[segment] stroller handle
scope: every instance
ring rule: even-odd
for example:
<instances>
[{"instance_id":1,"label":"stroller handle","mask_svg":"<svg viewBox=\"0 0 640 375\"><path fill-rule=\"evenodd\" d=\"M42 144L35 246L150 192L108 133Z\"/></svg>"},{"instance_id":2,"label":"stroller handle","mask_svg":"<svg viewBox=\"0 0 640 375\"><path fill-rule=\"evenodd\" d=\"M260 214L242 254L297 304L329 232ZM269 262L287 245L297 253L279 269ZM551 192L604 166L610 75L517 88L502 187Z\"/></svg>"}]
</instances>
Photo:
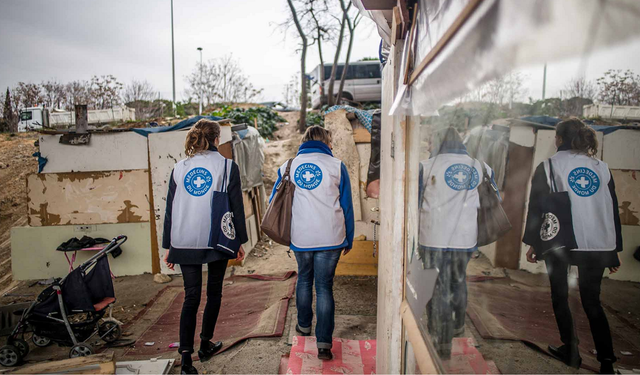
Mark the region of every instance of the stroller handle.
<instances>
[{"instance_id":1,"label":"stroller handle","mask_svg":"<svg viewBox=\"0 0 640 375\"><path fill-rule=\"evenodd\" d=\"M120 235L113 238L111 242L104 248L93 256L88 260L80 265L81 268L86 269L90 267L97 262L97 260L107 255L118 248L127 241L128 237L125 235Z\"/></svg>"}]
</instances>

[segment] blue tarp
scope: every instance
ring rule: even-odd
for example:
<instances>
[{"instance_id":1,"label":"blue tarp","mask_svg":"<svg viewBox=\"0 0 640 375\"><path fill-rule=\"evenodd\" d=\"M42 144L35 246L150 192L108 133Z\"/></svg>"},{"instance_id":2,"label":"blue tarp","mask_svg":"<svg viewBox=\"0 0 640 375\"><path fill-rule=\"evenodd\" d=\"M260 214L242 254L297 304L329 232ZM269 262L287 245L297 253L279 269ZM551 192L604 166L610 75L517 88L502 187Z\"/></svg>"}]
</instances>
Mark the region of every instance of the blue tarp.
<instances>
[{"instance_id":1,"label":"blue tarp","mask_svg":"<svg viewBox=\"0 0 640 375\"><path fill-rule=\"evenodd\" d=\"M604 133L604 135L606 135L618 130L627 129L636 130L640 130L640 126L633 126L623 125L617 126L595 125L589 124L595 131L599 131Z\"/></svg>"},{"instance_id":2,"label":"blue tarp","mask_svg":"<svg viewBox=\"0 0 640 375\"><path fill-rule=\"evenodd\" d=\"M151 133L157 133L173 131L180 130L191 127L198 121L203 118L215 121L218 121L223 119L222 117L212 116L196 116L191 118L184 120L172 126L159 127L149 128L139 128L131 129L135 132L146 137Z\"/></svg>"},{"instance_id":3,"label":"blue tarp","mask_svg":"<svg viewBox=\"0 0 640 375\"><path fill-rule=\"evenodd\" d=\"M355 108L350 106L344 105L334 105L326 110L324 113L325 115L336 110L343 109L349 112L355 113L356 116L362 125L371 133L372 129L373 112L376 110L363 110Z\"/></svg>"}]
</instances>

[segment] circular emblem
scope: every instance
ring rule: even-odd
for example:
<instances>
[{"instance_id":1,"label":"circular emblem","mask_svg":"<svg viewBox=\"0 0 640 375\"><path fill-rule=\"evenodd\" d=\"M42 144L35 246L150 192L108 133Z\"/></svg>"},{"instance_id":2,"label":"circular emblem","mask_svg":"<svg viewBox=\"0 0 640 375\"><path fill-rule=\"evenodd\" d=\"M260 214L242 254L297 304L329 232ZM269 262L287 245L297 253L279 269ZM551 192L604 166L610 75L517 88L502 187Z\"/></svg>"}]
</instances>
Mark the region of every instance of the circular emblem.
<instances>
[{"instance_id":1,"label":"circular emblem","mask_svg":"<svg viewBox=\"0 0 640 375\"><path fill-rule=\"evenodd\" d=\"M323 175L322 170L317 165L310 163L303 163L297 167L294 173L294 178L296 185L303 189L312 190L318 187L322 181Z\"/></svg>"},{"instance_id":2,"label":"circular emblem","mask_svg":"<svg viewBox=\"0 0 640 375\"><path fill-rule=\"evenodd\" d=\"M458 163L460 164L454 164L448 167L445 172L445 181L448 186L453 189L459 191L467 189L470 190L476 188L479 183L479 174L474 167L464 164Z\"/></svg>"},{"instance_id":3,"label":"circular emblem","mask_svg":"<svg viewBox=\"0 0 640 375\"><path fill-rule=\"evenodd\" d=\"M552 213L545 213L543 222L541 227L540 236L543 241L548 241L556 237L559 232L560 226L558 218Z\"/></svg>"},{"instance_id":4,"label":"circular emblem","mask_svg":"<svg viewBox=\"0 0 640 375\"><path fill-rule=\"evenodd\" d=\"M212 175L207 169L198 167L190 170L186 175L184 179L184 185L186 190L190 195L198 197L205 195L208 192L212 185Z\"/></svg>"},{"instance_id":5,"label":"circular emblem","mask_svg":"<svg viewBox=\"0 0 640 375\"><path fill-rule=\"evenodd\" d=\"M569 174L568 179L568 183L573 192L580 197L587 197L596 193L599 189L600 185L600 181L599 177L595 172L588 168L579 167L572 170Z\"/></svg>"},{"instance_id":6,"label":"circular emblem","mask_svg":"<svg viewBox=\"0 0 640 375\"><path fill-rule=\"evenodd\" d=\"M236 234L234 225L232 219L232 212L228 212L223 215L223 216L221 224L221 228L225 236L231 240L233 240L236 238Z\"/></svg>"}]
</instances>

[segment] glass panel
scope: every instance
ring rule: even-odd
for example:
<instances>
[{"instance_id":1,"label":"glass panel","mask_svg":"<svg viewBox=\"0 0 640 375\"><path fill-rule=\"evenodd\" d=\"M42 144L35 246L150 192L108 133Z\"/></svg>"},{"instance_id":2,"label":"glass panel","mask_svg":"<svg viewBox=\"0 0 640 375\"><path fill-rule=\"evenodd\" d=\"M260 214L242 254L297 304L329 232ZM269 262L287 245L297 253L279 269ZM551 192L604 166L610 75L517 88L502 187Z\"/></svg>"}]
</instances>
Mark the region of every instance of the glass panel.
<instances>
[{"instance_id":1,"label":"glass panel","mask_svg":"<svg viewBox=\"0 0 640 375\"><path fill-rule=\"evenodd\" d=\"M21 121L27 121L32 119L32 112L30 111L24 111L20 113L20 117Z\"/></svg>"}]
</instances>

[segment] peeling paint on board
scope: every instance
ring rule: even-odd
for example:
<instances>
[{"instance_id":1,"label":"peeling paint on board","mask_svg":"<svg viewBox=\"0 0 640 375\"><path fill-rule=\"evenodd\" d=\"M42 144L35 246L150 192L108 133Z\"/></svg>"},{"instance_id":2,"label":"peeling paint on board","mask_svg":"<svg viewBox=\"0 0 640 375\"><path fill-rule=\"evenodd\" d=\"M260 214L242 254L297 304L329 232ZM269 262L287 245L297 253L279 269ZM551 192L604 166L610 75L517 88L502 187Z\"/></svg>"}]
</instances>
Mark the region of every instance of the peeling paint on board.
<instances>
[{"instance_id":1,"label":"peeling paint on board","mask_svg":"<svg viewBox=\"0 0 640 375\"><path fill-rule=\"evenodd\" d=\"M621 223L621 225L640 226L640 181L637 179L636 170L614 170L610 170L614 180L616 193L618 200Z\"/></svg>"},{"instance_id":2,"label":"peeling paint on board","mask_svg":"<svg viewBox=\"0 0 640 375\"><path fill-rule=\"evenodd\" d=\"M150 206L148 198L149 184L147 170L135 170L134 171L88 172L32 174L27 177L27 196L29 217L29 226L46 226L84 224L132 223L148 222L150 217Z\"/></svg>"}]
</instances>

